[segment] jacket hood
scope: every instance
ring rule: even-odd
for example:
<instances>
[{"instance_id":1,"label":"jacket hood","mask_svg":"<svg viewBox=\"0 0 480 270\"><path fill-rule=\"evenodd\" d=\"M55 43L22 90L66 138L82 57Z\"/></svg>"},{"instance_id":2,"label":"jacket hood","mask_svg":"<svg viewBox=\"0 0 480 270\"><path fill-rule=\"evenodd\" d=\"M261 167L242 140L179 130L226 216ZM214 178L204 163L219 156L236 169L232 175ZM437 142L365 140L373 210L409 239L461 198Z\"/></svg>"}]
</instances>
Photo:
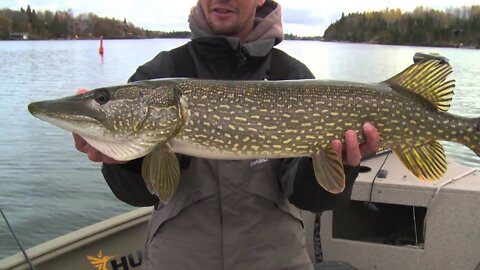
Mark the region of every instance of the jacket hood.
<instances>
[{"instance_id":1,"label":"jacket hood","mask_svg":"<svg viewBox=\"0 0 480 270\"><path fill-rule=\"evenodd\" d=\"M283 33L281 7L279 4L272 0L266 0L264 4L256 9L255 25L253 30L245 39L240 46L244 47L252 56L260 56L264 55L275 45L279 43L283 40ZM215 34L208 24L206 20L205 14L198 1L197 5L192 8L188 19L190 28L192 32L192 39L217 36ZM236 37L226 37L226 38L235 50L240 44L240 40Z\"/></svg>"},{"instance_id":2,"label":"jacket hood","mask_svg":"<svg viewBox=\"0 0 480 270\"><path fill-rule=\"evenodd\" d=\"M281 6L277 3L271 0L267 0L261 7L257 8L256 13L255 22L255 26L252 32L246 37L245 42L254 41L264 39L272 39L272 38L276 40L275 44L278 44L283 38L283 32L282 19Z\"/></svg>"}]
</instances>

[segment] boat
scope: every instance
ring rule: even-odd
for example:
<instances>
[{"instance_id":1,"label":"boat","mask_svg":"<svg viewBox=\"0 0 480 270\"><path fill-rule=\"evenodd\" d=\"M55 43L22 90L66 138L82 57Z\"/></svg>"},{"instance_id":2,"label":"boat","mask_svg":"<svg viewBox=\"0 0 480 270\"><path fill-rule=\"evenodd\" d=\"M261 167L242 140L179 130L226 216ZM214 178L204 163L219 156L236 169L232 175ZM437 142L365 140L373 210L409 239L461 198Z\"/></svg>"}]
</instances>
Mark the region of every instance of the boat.
<instances>
[{"instance_id":1,"label":"boat","mask_svg":"<svg viewBox=\"0 0 480 270\"><path fill-rule=\"evenodd\" d=\"M362 161L361 166L362 170L353 187L352 200L348 207L325 212L321 216L321 242L324 260L347 262L358 269L389 270L421 269L426 270L451 269L480 270L480 171L448 159L448 170L440 180L433 182L422 182L412 176L404 167L396 156L388 151ZM32 265L38 270L79 270L96 269L103 270L126 269L141 269L141 254L148 221L152 211L151 207L137 209L86 227L28 249L26 253ZM24 270L31 269L26 258L21 252L0 260L0 270ZM314 213L303 212L307 242L310 257L314 262Z\"/></svg>"},{"instance_id":2,"label":"boat","mask_svg":"<svg viewBox=\"0 0 480 270\"><path fill-rule=\"evenodd\" d=\"M21 252L0 260L0 269L7 270L33 269L29 263L33 265L34 269L41 270L41 269L48 270L63 269L76 270L96 269L100 270L117 269L135 269L141 265L141 252L146 232L146 226L151 215L153 207L143 207L114 217L69 233L26 250L28 258Z\"/></svg>"},{"instance_id":3,"label":"boat","mask_svg":"<svg viewBox=\"0 0 480 270\"><path fill-rule=\"evenodd\" d=\"M354 185L350 205L346 208L325 212L321 219L321 230L322 248L325 260L346 261L358 269L385 270L404 270L408 269L437 270L480 270L480 176L480 172L472 167L464 166L447 157L448 169L443 178L433 182L422 182L411 175L395 155L388 153L362 162L362 166L370 169L359 176Z\"/></svg>"}]
</instances>

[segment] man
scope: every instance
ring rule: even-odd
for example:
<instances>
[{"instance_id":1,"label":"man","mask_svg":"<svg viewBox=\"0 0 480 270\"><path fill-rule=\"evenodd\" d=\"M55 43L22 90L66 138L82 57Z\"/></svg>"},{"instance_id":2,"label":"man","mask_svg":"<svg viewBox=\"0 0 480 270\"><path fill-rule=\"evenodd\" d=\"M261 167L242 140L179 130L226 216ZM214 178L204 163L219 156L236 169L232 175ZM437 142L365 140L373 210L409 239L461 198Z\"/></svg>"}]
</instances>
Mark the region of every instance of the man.
<instances>
[{"instance_id":1,"label":"man","mask_svg":"<svg viewBox=\"0 0 480 270\"><path fill-rule=\"evenodd\" d=\"M118 198L132 205L139 206L155 205L155 210L149 223L142 265L144 269L276 269L314 269L308 257L301 214L297 207L317 212L332 208L348 202L354 180L357 175L361 155L376 150L378 143L378 133L372 125L365 123L364 132L367 142L359 145L355 131L346 131L343 146L340 140L333 141L332 146L344 160L347 186L344 192L337 195L331 194L321 188L315 180L311 160L307 158L267 160L212 160L178 155L182 171L178 189L168 204L161 204L156 197L149 193L140 174L142 158L121 164L95 150L78 136L74 135L75 143L78 150L87 154L90 160L104 163L103 170L106 181ZM272 48L283 39L280 5L271 0L199 0L189 16L192 39L187 45L168 52L162 52L149 62L139 67L129 80L134 81L165 77L191 77L228 80L301 79L313 78L312 74L304 64Z\"/></svg>"}]
</instances>

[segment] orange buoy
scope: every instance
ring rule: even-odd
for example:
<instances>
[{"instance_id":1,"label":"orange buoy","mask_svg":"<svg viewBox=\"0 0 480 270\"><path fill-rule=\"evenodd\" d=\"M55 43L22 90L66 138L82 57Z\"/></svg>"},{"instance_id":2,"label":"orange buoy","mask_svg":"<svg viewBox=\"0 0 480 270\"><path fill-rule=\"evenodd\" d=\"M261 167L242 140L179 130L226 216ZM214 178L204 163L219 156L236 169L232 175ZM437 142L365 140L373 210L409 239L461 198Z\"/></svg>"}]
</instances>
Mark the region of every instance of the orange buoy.
<instances>
[{"instance_id":1,"label":"orange buoy","mask_svg":"<svg viewBox=\"0 0 480 270\"><path fill-rule=\"evenodd\" d=\"M104 52L103 41L103 35L100 36L100 41L99 54L103 56Z\"/></svg>"}]
</instances>

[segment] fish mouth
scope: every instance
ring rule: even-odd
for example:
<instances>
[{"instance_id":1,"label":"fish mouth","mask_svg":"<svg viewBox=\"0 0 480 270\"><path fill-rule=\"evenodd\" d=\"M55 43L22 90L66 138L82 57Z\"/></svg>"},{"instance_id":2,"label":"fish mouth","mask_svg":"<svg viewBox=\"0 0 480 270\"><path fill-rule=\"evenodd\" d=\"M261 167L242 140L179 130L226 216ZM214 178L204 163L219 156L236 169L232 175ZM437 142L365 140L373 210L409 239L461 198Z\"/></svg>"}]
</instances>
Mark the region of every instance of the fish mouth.
<instances>
[{"instance_id":1,"label":"fish mouth","mask_svg":"<svg viewBox=\"0 0 480 270\"><path fill-rule=\"evenodd\" d=\"M31 114L36 117L53 125L68 131L85 135L89 134L93 127L97 127L97 129L103 126L101 122L93 117L80 114L70 114L63 112L59 112L51 108L51 106L46 106L45 102L36 102L28 105L28 109Z\"/></svg>"},{"instance_id":2,"label":"fish mouth","mask_svg":"<svg viewBox=\"0 0 480 270\"><path fill-rule=\"evenodd\" d=\"M94 118L88 116L82 115L68 115L56 113L54 113L47 111L38 111L31 114L40 119L48 122L52 122L52 120L55 120L65 122L75 123L80 124L80 123L85 124L90 124L101 125L101 122Z\"/></svg>"},{"instance_id":3,"label":"fish mouth","mask_svg":"<svg viewBox=\"0 0 480 270\"><path fill-rule=\"evenodd\" d=\"M76 113L71 114L63 112L61 112L65 110L59 110L61 107L62 109L65 107L55 106L55 103L43 102L36 102L28 104L28 111L34 116L43 120L52 119L56 119L62 121L84 123L101 124L100 121L90 116L82 114L74 114Z\"/></svg>"},{"instance_id":4,"label":"fish mouth","mask_svg":"<svg viewBox=\"0 0 480 270\"><path fill-rule=\"evenodd\" d=\"M88 123L101 125L101 122L91 117L83 115L50 115L52 116L46 115L47 117L51 117L53 116L58 119L64 120L72 122L83 123Z\"/></svg>"},{"instance_id":5,"label":"fish mouth","mask_svg":"<svg viewBox=\"0 0 480 270\"><path fill-rule=\"evenodd\" d=\"M42 120L52 124L63 129L77 133L81 130L90 128L94 126L98 127L103 126L99 121L93 118L87 116L79 115L65 115L46 113L41 113L33 115Z\"/></svg>"}]
</instances>

